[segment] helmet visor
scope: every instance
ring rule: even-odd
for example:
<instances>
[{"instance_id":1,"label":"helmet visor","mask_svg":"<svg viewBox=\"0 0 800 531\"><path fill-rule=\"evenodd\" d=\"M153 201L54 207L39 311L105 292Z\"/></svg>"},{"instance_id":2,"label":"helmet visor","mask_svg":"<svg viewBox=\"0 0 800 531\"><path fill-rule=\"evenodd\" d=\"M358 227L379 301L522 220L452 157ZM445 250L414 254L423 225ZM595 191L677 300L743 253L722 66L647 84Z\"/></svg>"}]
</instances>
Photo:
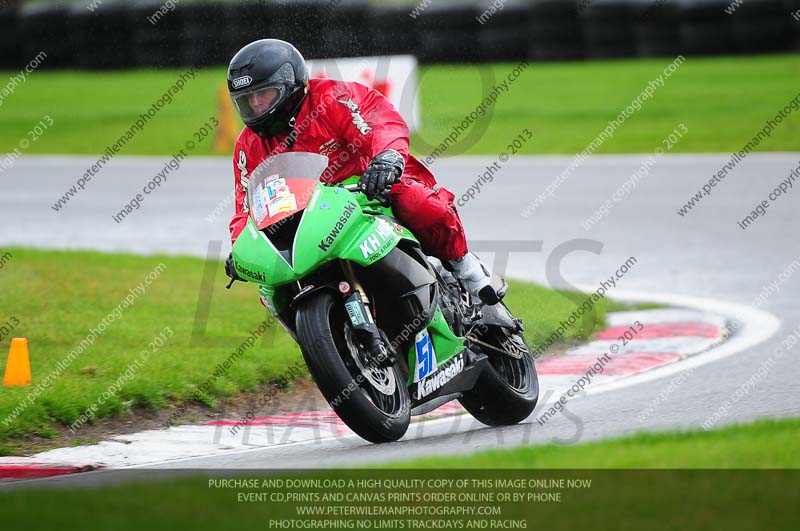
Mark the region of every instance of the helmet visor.
<instances>
[{"instance_id":1,"label":"helmet visor","mask_svg":"<svg viewBox=\"0 0 800 531\"><path fill-rule=\"evenodd\" d=\"M246 122L255 120L263 116L273 110L281 100L282 90L280 87L268 86L241 92L231 95L232 100L241 118Z\"/></svg>"}]
</instances>

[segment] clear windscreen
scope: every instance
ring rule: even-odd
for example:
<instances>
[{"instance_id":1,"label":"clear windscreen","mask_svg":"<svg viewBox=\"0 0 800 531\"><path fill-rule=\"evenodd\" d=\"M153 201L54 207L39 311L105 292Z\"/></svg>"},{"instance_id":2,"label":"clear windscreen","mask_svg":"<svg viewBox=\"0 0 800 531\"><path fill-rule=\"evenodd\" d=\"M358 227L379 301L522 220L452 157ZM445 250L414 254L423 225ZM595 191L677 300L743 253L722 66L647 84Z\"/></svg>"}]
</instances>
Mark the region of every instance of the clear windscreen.
<instances>
[{"instance_id":1,"label":"clear windscreen","mask_svg":"<svg viewBox=\"0 0 800 531\"><path fill-rule=\"evenodd\" d=\"M262 162L253 172L248 187L248 204L251 216L259 229L301 210L305 207L318 180L329 164L327 157L315 153L293 152L276 155Z\"/></svg>"}]
</instances>

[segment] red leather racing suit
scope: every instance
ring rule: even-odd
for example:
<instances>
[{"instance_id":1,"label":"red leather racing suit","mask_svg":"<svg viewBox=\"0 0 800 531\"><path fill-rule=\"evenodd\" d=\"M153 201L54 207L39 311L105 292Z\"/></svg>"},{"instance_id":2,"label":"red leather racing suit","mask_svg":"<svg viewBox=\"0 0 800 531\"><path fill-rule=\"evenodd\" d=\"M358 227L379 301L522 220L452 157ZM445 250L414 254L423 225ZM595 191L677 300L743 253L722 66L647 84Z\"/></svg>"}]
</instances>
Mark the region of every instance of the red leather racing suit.
<instances>
[{"instance_id":1,"label":"red leather racing suit","mask_svg":"<svg viewBox=\"0 0 800 531\"><path fill-rule=\"evenodd\" d=\"M234 159L236 212L230 224L232 241L236 240L246 224L247 217L246 192L251 173L264 160L270 156L289 151L320 153L329 157L329 166L321 178L322 182L336 183L355 175L362 175L371 160L382 151L392 148L403 155L406 164L402 180L391 188L393 211L402 224L409 228L420 241L424 252L443 260L460 258L466 254L467 246L463 226L453 203L453 194L444 188L437 187L434 177L426 167L409 153L409 128L399 113L385 97L375 90L354 82L344 82L327 79L310 79L308 93L296 118L293 143L287 134L264 139L247 127L242 131L235 146Z\"/></svg>"}]
</instances>

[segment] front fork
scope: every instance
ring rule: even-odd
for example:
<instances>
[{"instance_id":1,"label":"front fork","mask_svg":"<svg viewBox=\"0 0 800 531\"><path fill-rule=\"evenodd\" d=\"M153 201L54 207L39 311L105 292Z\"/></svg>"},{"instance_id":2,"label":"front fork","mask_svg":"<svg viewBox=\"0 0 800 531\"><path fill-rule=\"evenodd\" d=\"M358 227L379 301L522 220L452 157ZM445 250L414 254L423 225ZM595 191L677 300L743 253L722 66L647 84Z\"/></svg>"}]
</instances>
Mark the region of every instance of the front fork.
<instances>
[{"instance_id":1,"label":"front fork","mask_svg":"<svg viewBox=\"0 0 800 531\"><path fill-rule=\"evenodd\" d=\"M347 282L340 284L340 290L345 296L344 305L355 335L366 347L372 355L372 359L378 366L389 367L397 362L396 354L384 334L377 326L370 310L372 306L366 293L356 276L351 263L347 261L342 261L344 271Z\"/></svg>"}]
</instances>

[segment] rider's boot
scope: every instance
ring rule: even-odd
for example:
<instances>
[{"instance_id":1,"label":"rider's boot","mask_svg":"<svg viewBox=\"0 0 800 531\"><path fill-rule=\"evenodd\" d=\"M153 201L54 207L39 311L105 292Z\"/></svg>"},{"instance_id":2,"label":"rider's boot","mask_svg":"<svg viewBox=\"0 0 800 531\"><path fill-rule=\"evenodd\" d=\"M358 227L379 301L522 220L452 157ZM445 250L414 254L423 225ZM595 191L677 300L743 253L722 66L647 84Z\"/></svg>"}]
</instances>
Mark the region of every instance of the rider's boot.
<instances>
[{"instance_id":1,"label":"rider's boot","mask_svg":"<svg viewBox=\"0 0 800 531\"><path fill-rule=\"evenodd\" d=\"M503 280L496 276L493 276L486 266L472 253L467 253L464 257L457 259L448 261L451 268L454 274L462 283L469 293L479 298L486 304L493 305L500 301L505 294L507 286Z\"/></svg>"}]
</instances>

